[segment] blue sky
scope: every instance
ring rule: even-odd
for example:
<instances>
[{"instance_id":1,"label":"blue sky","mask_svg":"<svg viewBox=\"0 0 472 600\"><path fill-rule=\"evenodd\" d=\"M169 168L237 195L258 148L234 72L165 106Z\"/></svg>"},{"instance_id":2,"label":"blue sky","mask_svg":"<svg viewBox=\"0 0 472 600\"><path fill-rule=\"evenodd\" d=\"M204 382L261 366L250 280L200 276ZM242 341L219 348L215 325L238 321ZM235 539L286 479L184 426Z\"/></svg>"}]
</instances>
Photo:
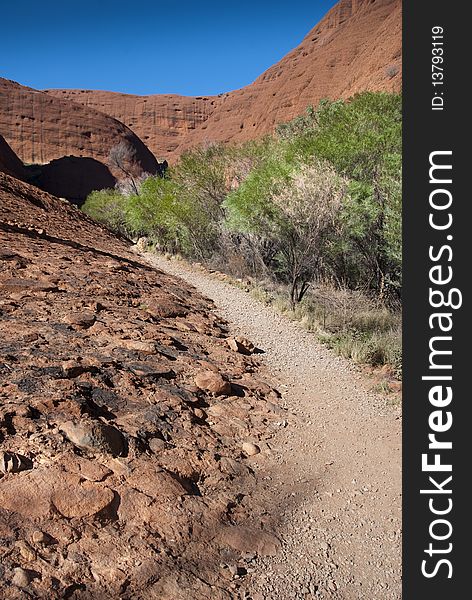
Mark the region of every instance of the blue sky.
<instances>
[{"instance_id":1,"label":"blue sky","mask_svg":"<svg viewBox=\"0 0 472 600\"><path fill-rule=\"evenodd\" d=\"M0 75L38 89L51 88L65 88L98 89L140 94L163 93L176 93L188 95L210 95L232 90L248 84L298 44L306 34L334 4L334 0L238 0L163 1L159 0L48 0L1 0L0 5Z\"/></svg>"}]
</instances>

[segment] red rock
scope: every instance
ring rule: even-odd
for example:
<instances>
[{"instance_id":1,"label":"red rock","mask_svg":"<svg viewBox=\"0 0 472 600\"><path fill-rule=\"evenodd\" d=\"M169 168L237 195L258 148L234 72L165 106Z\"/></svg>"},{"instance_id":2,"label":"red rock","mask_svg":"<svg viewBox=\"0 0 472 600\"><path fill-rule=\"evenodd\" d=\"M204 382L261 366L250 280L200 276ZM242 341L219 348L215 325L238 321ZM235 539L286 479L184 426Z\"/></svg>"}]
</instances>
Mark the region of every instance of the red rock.
<instances>
[{"instance_id":1,"label":"red rock","mask_svg":"<svg viewBox=\"0 0 472 600\"><path fill-rule=\"evenodd\" d=\"M231 392L231 384L222 377L221 374L210 371L205 371L197 374L195 381L196 386L201 389L213 393L218 396L221 395L229 395Z\"/></svg>"},{"instance_id":2,"label":"red rock","mask_svg":"<svg viewBox=\"0 0 472 600\"><path fill-rule=\"evenodd\" d=\"M253 353L256 349L253 343L243 337L239 336L235 338L227 338L226 341L230 349L234 351L245 355L249 355Z\"/></svg>"},{"instance_id":3,"label":"red rock","mask_svg":"<svg viewBox=\"0 0 472 600\"><path fill-rule=\"evenodd\" d=\"M28 587L32 580L36 577L38 577L37 573L33 571L19 567L14 568L14 574L12 580L12 584L20 588L24 588Z\"/></svg>"},{"instance_id":4,"label":"red rock","mask_svg":"<svg viewBox=\"0 0 472 600\"><path fill-rule=\"evenodd\" d=\"M112 474L111 470L95 460L91 460L79 457L74 457L67 460L67 469L92 482L99 482L104 480L108 476Z\"/></svg>"},{"instance_id":5,"label":"red rock","mask_svg":"<svg viewBox=\"0 0 472 600\"><path fill-rule=\"evenodd\" d=\"M145 304L144 310L152 316L158 318L165 318L182 317L188 315L188 309L182 305L167 299L161 299L163 300L153 301Z\"/></svg>"},{"instance_id":6,"label":"red rock","mask_svg":"<svg viewBox=\"0 0 472 600\"><path fill-rule=\"evenodd\" d=\"M136 150L138 163L146 171L151 172L155 170L157 165L156 160L143 143L128 127L107 115L92 108L66 101L0 77L0 132L23 162L43 164L70 154L77 156L87 156L105 163L111 147L124 140Z\"/></svg>"},{"instance_id":7,"label":"red rock","mask_svg":"<svg viewBox=\"0 0 472 600\"><path fill-rule=\"evenodd\" d=\"M52 89L45 92L60 99L70 100L92 108L114 117L132 129L159 159L171 159L176 149L189 133L203 124L222 100L218 97L190 97L175 95L157 95L141 96L111 92L91 90L70 90Z\"/></svg>"},{"instance_id":8,"label":"red rock","mask_svg":"<svg viewBox=\"0 0 472 600\"><path fill-rule=\"evenodd\" d=\"M152 362L148 363L133 363L129 365L129 367L133 374L141 378L160 378L171 379L175 377L175 372L170 368L168 364L164 363L159 363Z\"/></svg>"},{"instance_id":9,"label":"red rock","mask_svg":"<svg viewBox=\"0 0 472 600\"><path fill-rule=\"evenodd\" d=\"M218 465L222 473L228 474L234 476L247 473L247 468L243 465L237 461L231 458L227 457L221 457Z\"/></svg>"},{"instance_id":10,"label":"red rock","mask_svg":"<svg viewBox=\"0 0 472 600\"><path fill-rule=\"evenodd\" d=\"M260 449L256 444L249 442L244 442L242 445L242 451L248 456L253 456L260 453Z\"/></svg>"},{"instance_id":11,"label":"red rock","mask_svg":"<svg viewBox=\"0 0 472 600\"><path fill-rule=\"evenodd\" d=\"M153 342L149 342L137 340L126 339L120 341L119 344L120 346L129 350L132 350L146 354L156 354L157 350L155 345Z\"/></svg>"},{"instance_id":12,"label":"red rock","mask_svg":"<svg viewBox=\"0 0 472 600\"><path fill-rule=\"evenodd\" d=\"M228 415L229 411L229 410L228 406L221 404L213 404L206 409L208 415L209 415L213 417L219 417L223 416Z\"/></svg>"},{"instance_id":13,"label":"red rock","mask_svg":"<svg viewBox=\"0 0 472 600\"><path fill-rule=\"evenodd\" d=\"M193 413L194 411L194 414L197 418L204 419L206 418L206 413L202 410L198 408L194 408Z\"/></svg>"},{"instance_id":14,"label":"red rock","mask_svg":"<svg viewBox=\"0 0 472 600\"><path fill-rule=\"evenodd\" d=\"M37 557L37 553L26 541L22 540L18 540L16 546L19 550L22 557L25 561L30 562L35 561Z\"/></svg>"},{"instance_id":15,"label":"red rock","mask_svg":"<svg viewBox=\"0 0 472 600\"><path fill-rule=\"evenodd\" d=\"M0 282L0 287L7 293L16 293L25 291L29 293L45 292L52 291L57 291L57 286L46 281L42 281L31 279L11 278Z\"/></svg>"},{"instance_id":16,"label":"red rock","mask_svg":"<svg viewBox=\"0 0 472 600\"><path fill-rule=\"evenodd\" d=\"M52 539L48 534L40 530L34 530L33 533L31 537L32 541L34 544L45 545L51 544L53 540Z\"/></svg>"},{"instance_id":17,"label":"red rock","mask_svg":"<svg viewBox=\"0 0 472 600\"><path fill-rule=\"evenodd\" d=\"M50 491L53 479L50 474L43 471L34 471L17 474L13 479L4 479L0 481L0 508L16 513L28 518L45 518L49 516L51 509Z\"/></svg>"},{"instance_id":18,"label":"red rock","mask_svg":"<svg viewBox=\"0 0 472 600\"><path fill-rule=\"evenodd\" d=\"M63 478L61 482L56 488L51 497L52 503L59 513L68 518L82 518L94 516L110 506L114 499L114 494L112 490L99 484L88 482L80 483L80 477L70 475Z\"/></svg>"},{"instance_id":19,"label":"red rock","mask_svg":"<svg viewBox=\"0 0 472 600\"><path fill-rule=\"evenodd\" d=\"M152 438L149 442L149 446L150 450L154 453L158 453L163 451L166 447L166 445L165 441L159 438Z\"/></svg>"},{"instance_id":20,"label":"red rock","mask_svg":"<svg viewBox=\"0 0 472 600\"><path fill-rule=\"evenodd\" d=\"M240 142L259 137L274 130L277 124L291 119L304 112L308 105L317 105L321 98L348 98L359 91L400 91L402 78L401 47L401 0L340 0L306 36L302 43L248 86L215 97L189 98L162 95L136 96L89 90L48 90L49 94L58 98L71 100L102 111L124 122L144 140L157 156L162 156L173 162L187 149L207 141Z\"/></svg>"},{"instance_id":21,"label":"red rock","mask_svg":"<svg viewBox=\"0 0 472 600\"><path fill-rule=\"evenodd\" d=\"M219 402L229 410L218 422L230 422L222 434L211 420L202 421L207 412L200 388L189 384L198 372L209 372L227 392L231 386L220 374L233 380L245 360L222 348L222 330L211 316L209 303L183 282L151 268L129 249L129 244L95 223L70 204L0 172L0 283L11 282L1 289L0 350L0 389L4 397L0 410L1 446L16 455L32 457L31 470L0 474L0 534L6 578L0 577L0 598L23 593L11 584L13 569L23 560L42 576L31 583L31 594L45 599L69 591L92 598L139 597L148 595L175 600L174 585L163 596L149 581L164 582L170 573L182 583L182 597L202 600L232 597L208 586L202 594L187 565L199 564L199 576L218 585L218 557L215 529L240 491L249 490L248 478L254 478L241 455L239 439L263 439L264 429L249 431L253 399L227 398ZM186 318L168 316L151 320L142 307L143 299L151 299L174 310L176 304L187 312ZM153 345L159 356L131 353L118 342L124 339ZM204 336L193 326L174 339L178 319L207 328ZM81 327L83 313L98 313L101 318L88 328ZM257 375L244 375L248 390L257 389ZM18 290L16 299L7 296L9 288ZM251 507L257 520L262 504ZM83 592L74 586L87 586ZM203 552L208 560L200 561Z\"/></svg>"},{"instance_id":22,"label":"red rock","mask_svg":"<svg viewBox=\"0 0 472 600\"><path fill-rule=\"evenodd\" d=\"M81 361L77 360L69 360L65 361L61 364L65 377L72 378L78 377L82 374L87 371L87 366L83 365Z\"/></svg>"},{"instance_id":23,"label":"red rock","mask_svg":"<svg viewBox=\"0 0 472 600\"><path fill-rule=\"evenodd\" d=\"M121 432L114 427L105 424L99 421L83 420L77 423L70 421L61 424L60 428L71 442L78 447L94 452L101 452L118 456L122 455L125 451L125 441Z\"/></svg>"},{"instance_id":24,"label":"red rock","mask_svg":"<svg viewBox=\"0 0 472 600\"><path fill-rule=\"evenodd\" d=\"M187 492L183 486L172 475L165 471L157 470L155 466L148 464L142 466L139 471L134 471L128 479L128 484L153 499L164 498L175 498L186 494Z\"/></svg>"},{"instance_id":25,"label":"red rock","mask_svg":"<svg viewBox=\"0 0 472 600\"><path fill-rule=\"evenodd\" d=\"M121 122L99 111L41 92L0 77L0 133L17 156L25 163L36 165L35 182L41 188L82 203L90 190L113 186L118 172L109 169L109 150L123 141L135 152L135 162L137 170L156 174L161 168L156 159L140 138ZM16 176L22 175L22 169L14 166L12 156L8 157L6 148L1 143L0 154L5 157L1 160L0 169ZM7 160L4 170L1 165Z\"/></svg>"},{"instance_id":26,"label":"red rock","mask_svg":"<svg viewBox=\"0 0 472 600\"><path fill-rule=\"evenodd\" d=\"M148 521L150 516L150 511L149 507L153 504L153 498L145 494L130 486L127 486L123 489L119 488L118 492L120 495L120 503L118 509L118 516L121 522L128 523L137 520L144 520Z\"/></svg>"},{"instance_id":27,"label":"red rock","mask_svg":"<svg viewBox=\"0 0 472 600\"><path fill-rule=\"evenodd\" d=\"M280 540L274 535L265 531L241 526L233 526L225 528L220 536L220 540L222 545L230 547L242 553L256 552L261 556L274 556L280 548Z\"/></svg>"},{"instance_id":28,"label":"red rock","mask_svg":"<svg viewBox=\"0 0 472 600\"><path fill-rule=\"evenodd\" d=\"M260 76L250 85L223 95L222 100L204 123L186 137L174 154L178 155L190 147L198 145L207 140L227 142L240 142L256 138L273 131L277 124L287 121L303 113L308 105L316 106L321 98L348 98L360 91L400 91L402 67L401 58L401 0L340 0L306 36L300 45Z\"/></svg>"},{"instance_id":29,"label":"red rock","mask_svg":"<svg viewBox=\"0 0 472 600\"><path fill-rule=\"evenodd\" d=\"M68 314L64 318L64 322L81 328L86 328L91 326L95 321L96 316L92 313L87 311L83 311L81 312L77 312Z\"/></svg>"},{"instance_id":30,"label":"red rock","mask_svg":"<svg viewBox=\"0 0 472 600\"><path fill-rule=\"evenodd\" d=\"M196 332L197 330L196 326L189 322L179 318L177 318L174 323L176 328L181 331L186 332Z\"/></svg>"}]
</instances>

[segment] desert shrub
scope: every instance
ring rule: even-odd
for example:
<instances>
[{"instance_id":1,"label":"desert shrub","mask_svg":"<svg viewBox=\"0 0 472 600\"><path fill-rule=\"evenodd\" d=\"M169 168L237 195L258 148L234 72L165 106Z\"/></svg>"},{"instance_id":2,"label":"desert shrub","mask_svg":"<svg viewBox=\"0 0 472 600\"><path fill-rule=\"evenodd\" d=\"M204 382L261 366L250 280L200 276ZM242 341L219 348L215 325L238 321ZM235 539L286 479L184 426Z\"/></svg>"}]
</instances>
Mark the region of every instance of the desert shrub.
<instances>
[{"instance_id":1,"label":"desert shrub","mask_svg":"<svg viewBox=\"0 0 472 600\"><path fill-rule=\"evenodd\" d=\"M315 275L321 277L326 246L330 244L330 237L336 229L338 216L346 189L346 182L339 177L331 166L315 160L311 165L304 166L294 174L287 187L274 196L273 201L279 213L277 239L280 245L278 253L276 257L279 269L290 285L290 294L292 305L301 301Z\"/></svg>"},{"instance_id":2,"label":"desert shrub","mask_svg":"<svg viewBox=\"0 0 472 600\"><path fill-rule=\"evenodd\" d=\"M183 154L179 162L172 172L172 178L178 190L178 201L182 208L181 219L190 236L191 246L187 250L193 255L201 259L209 259L214 253L217 247L221 224L225 216L223 202L230 189L231 184L228 177L227 169L230 162L230 156L222 144L212 144L205 147L197 148Z\"/></svg>"},{"instance_id":3,"label":"desert shrub","mask_svg":"<svg viewBox=\"0 0 472 600\"><path fill-rule=\"evenodd\" d=\"M317 112L311 104L306 109L305 113L296 117L290 121L278 124L276 128L276 134L281 139L292 139L304 134L308 131L313 130L317 124Z\"/></svg>"},{"instance_id":4,"label":"desert shrub","mask_svg":"<svg viewBox=\"0 0 472 600\"><path fill-rule=\"evenodd\" d=\"M370 334L363 334L356 331L351 331L347 330L331 335L325 335L322 340L331 348L343 357L352 359L359 363L368 364L375 367L386 365L393 367L395 375L401 377L402 370L402 360L401 329L393 329L386 332L373 332Z\"/></svg>"},{"instance_id":5,"label":"desert shrub","mask_svg":"<svg viewBox=\"0 0 472 600\"><path fill-rule=\"evenodd\" d=\"M258 237L250 234L230 231L226 227L222 227L219 235L217 252L214 253L208 263L214 268L223 271L228 274L238 278L249 277L260 279L271 275L263 258L267 249Z\"/></svg>"},{"instance_id":6,"label":"desert shrub","mask_svg":"<svg viewBox=\"0 0 472 600\"><path fill-rule=\"evenodd\" d=\"M343 210L344 231L340 239L338 262L339 276L353 287L364 286L375 291L382 298L399 297L401 289L401 101L400 95L381 93L364 93L356 96L349 102L323 102L317 111L316 126L292 141L292 152L306 158L314 154L330 162L336 170L351 181L348 197Z\"/></svg>"},{"instance_id":7,"label":"desert shrub","mask_svg":"<svg viewBox=\"0 0 472 600\"><path fill-rule=\"evenodd\" d=\"M245 269L253 276L266 276L268 272L291 285L295 301L301 298L311 277L329 277L337 285L374 293L383 301L396 302L401 296L401 99L395 94L363 93L348 101L321 101L316 109L309 107L305 114L279 126L276 135L235 147L212 144L186 152L160 185L159 178L150 178L151 183L134 180L138 193L127 183L126 225L132 232L152 234L162 245L187 256L221 265L227 264L230 271L242 273ZM316 163L335 181L346 181L343 200L330 236L326 228L312 240L309 234L317 217L320 194L314 189L319 182L308 170ZM124 226L116 214L119 202L110 202L111 226ZM300 176L303 172L306 213L302 216ZM127 172L130 157L119 154L120 162ZM297 226L293 227L295 204L301 215ZM101 209L99 219L106 220L106 211Z\"/></svg>"},{"instance_id":8,"label":"desert shrub","mask_svg":"<svg viewBox=\"0 0 472 600\"><path fill-rule=\"evenodd\" d=\"M272 142L264 144L264 153L256 156L255 163L251 171L241 178L239 185L233 188L226 198L223 205L226 212L225 229L231 232L233 241L237 239L244 250L247 264L251 265L253 274L258 274L255 265L261 266L264 273L269 272L276 276L277 266L276 256L279 250L281 242L278 238L282 216L273 199L276 195L281 193L289 184L295 166L284 159L284 148L280 145Z\"/></svg>"},{"instance_id":9,"label":"desert shrub","mask_svg":"<svg viewBox=\"0 0 472 600\"><path fill-rule=\"evenodd\" d=\"M90 193L82 207L83 211L92 218L101 223L122 234L129 235L130 232L127 225L126 212L126 203L127 199L117 191L112 189L104 189L106 190L94 191Z\"/></svg>"},{"instance_id":10,"label":"desert shrub","mask_svg":"<svg viewBox=\"0 0 472 600\"><path fill-rule=\"evenodd\" d=\"M206 211L214 213L215 218L223 215L221 205L228 191L225 168L228 161L228 156L224 146L220 144L212 144L205 147L201 147L188 151L182 155L178 164L173 173L173 178L183 191L191 195L198 204Z\"/></svg>"},{"instance_id":11,"label":"desert shrub","mask_svg":"<svg viewBox=\"0 0 472 600\"><path fill-rule=\"evenodd\" d=\"M118 189L91 193L83 209L91 216L117 230L135 236L146 235L158 249L201 261L241 279L267 282L276 287L270 293L272 303L326 338L343 353L362 357L372 363L398 359L398 331L397 312L401 299L401 97L395 94L362 93L347 101L322 100L316 108L308 107L305 113L287 123L280 124L273 135L236 146L209 144L186 152L164 177L137 179L130 170L134 160L125 147L115 148L112 158L125 177Z\"/></svg>"},{"instance_id":12,"label":"desert shrub","mask_svg":"<svg viewBox=\"0 0 472 600\"><path fill-rule=\"evenodd\" d=\"M181 221L179 212L181 208L177 202L176 187L172 180L155 176L147 178L140 186L139 195L132 195L128 197L125 210L127 226L135 236L146 235L154 242L158 243L161 248L167 251L177 251L184 244L185 232Z\"/></svg>"},{"instance_id":13,"label":"desert shrub","mask_svg":"<svg viewBox=\"0 0 472 600\"><path fill-rule=\"evenodd\" d=\"M224 202L224 207L227 212L226 224L234 231L267 237L270 232L278 216L272 201L273 196L278 192L282 191L283 187L288 183L294 167L285 160L283 149L277 145L272 145L266 149L265 155L247 175L236 188L231 190Z\"/></svg>"},{"instance_id":14,"label":"desert shrub","mask_svg":"<svg viewBox=\"0 0 472 600\"><path fill-rule=\"evenodd\" d=\"M273 250L269 258L277 275L290 286L290 293L292 304L301 301L306 292L311 281L322 268L324 248L329 242L330 233L335 229L346 185L330 165L316 160L295 171L289 162L272 161L257 173L253 178L252 173L239 188L229 196L225 204L229 214L229 225L272 243Z\"/></svg>"},{"instance_id":15,"label":"desert shrub","mask_svg":"<svg viewBox=\"0 0 472 600\"><path fill-rule=\"evenodd\" d=\"M322 251L324 277L328 274L339 284L371 291L384 301L397 302L401 294L401 101L398 95L365 93L355 97L349 102L323 100L315 111L310 107L305 114L278 127L275 141L265 146L265 155L229 196L224 205L229 209L229 226L235 231L250 232L262 239L270 239L279 233L274 198L293 189L293 175L306 165L322 161L340 177L348 180L335 237ZM269 268L279 268L276 261Z\"/></svg>"}]
</instances>

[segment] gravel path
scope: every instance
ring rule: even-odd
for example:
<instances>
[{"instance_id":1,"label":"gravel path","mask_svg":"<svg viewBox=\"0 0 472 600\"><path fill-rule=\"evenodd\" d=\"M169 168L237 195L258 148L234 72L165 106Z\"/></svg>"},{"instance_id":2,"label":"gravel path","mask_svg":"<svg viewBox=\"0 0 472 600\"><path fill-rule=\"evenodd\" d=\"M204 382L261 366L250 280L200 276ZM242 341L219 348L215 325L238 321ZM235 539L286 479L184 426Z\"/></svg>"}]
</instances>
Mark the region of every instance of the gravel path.
<instances>
[{"instance_id":1,"label":"gravel path","mask_svg":"<svg viewBox=\"0 0 472 600\"><path fill-rule=\"evenodd\" d=\"M246 585L246 597L255 600L316 599L363 600L395 600L401 598L401 411L368 390L373 386L352 362L337 357L315 341L314 336L286 318L260 303L242 290L185 263L148 254L146 258L160 270L182 278L214 301L218 313L232 325L234 333L243 334L265 351L262 360L276 381L289 415L287 424L271 440L269 463L265 474L261 474L260 496L273 505L278 518L282 549L275 557L257 560Z\"/></svg>"}]
</instances>

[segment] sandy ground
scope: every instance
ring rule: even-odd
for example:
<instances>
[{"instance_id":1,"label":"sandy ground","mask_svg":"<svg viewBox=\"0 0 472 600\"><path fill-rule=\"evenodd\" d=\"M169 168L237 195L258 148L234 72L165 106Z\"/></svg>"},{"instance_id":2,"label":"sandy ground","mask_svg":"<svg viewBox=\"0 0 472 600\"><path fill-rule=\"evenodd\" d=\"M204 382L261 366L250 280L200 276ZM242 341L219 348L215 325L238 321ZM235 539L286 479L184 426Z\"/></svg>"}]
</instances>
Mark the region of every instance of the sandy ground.
<instances>
[{"instance_id":1,"label":"sandy ground","mask_svg":"<svg viewBox=\"0 0 472 600\"><path fill-rule=\"evenodd\" d=\"M260 303L246 292L184 262L147 254L146 258L157 268L182 278L214 301L217 312L231 324L233 332L246 336L264 351L262 361L283 394L282 404L288 411L261 462L255 462L260 484L253 500L268 503L283 547L275 557L254 560L237 597L255 600L278 600L293 599L392 600L401 598L401 419L400 408L371 392L373 383L351 362L335 356L299 325Z\"/></svg>"}]
</instances>

